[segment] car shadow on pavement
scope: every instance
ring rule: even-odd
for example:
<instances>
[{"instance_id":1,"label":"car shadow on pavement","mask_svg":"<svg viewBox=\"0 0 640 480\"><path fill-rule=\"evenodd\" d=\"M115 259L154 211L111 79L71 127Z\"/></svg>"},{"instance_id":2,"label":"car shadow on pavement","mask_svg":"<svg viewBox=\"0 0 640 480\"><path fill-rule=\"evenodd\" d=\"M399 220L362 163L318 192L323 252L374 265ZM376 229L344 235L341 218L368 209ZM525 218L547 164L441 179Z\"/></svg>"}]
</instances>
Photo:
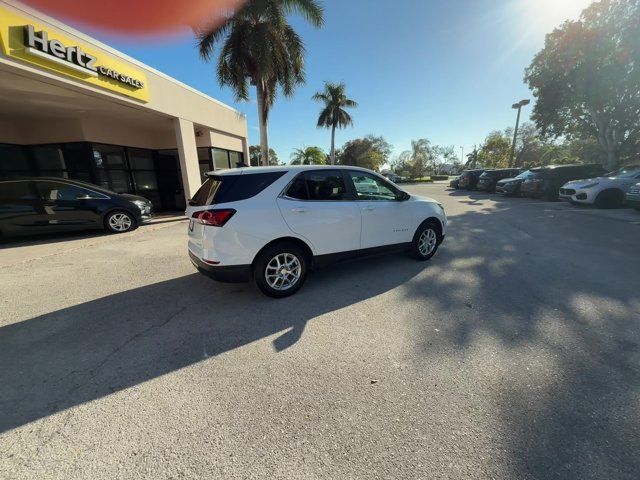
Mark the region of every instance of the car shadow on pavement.
<instances>
[{"instance_id":1,"label":"car shadow on pavement","mask_svg":"<svg viewBox=\"0 0 640 480\"><path fill-rule=\"evenodd\" d=\"M402 255L391 255L344 264L313 274L302 291L293 297L277 300L264 297L250 284L219 284L197 273L104 297L0 328L0 433L99 398L270 336L277 335L272 344L276 353L289 348L299 340L309 320L381 294L405 283L428 266ZM379 280L371 283L372 276Z\"/></svg>"},{"instance_id":2,"label":"car shadow on pavement","mask_svg":"<svg viewBox=\"0 0 640 480\"><path fill-rule=\"evenodd\" d=\"M513 472L511 478L579 480L589 478L638 478L640 467L640 325L640 272L636 244L638 228L589 216L571 222L544 208L522 210L499 205L489 214L477 211L451 217L448 239L439 262L424 273L425 281L409 283L404 289L407 299L425 301L439 317L437 324L416 324L422 339L419 348L427 366L434 357L452 359L452 351L464 356L480 355L490 366L496 357L495 368L478 367L473 377L499 414L501 432L497 444L488 449Z\"/></svg>"}]
</instances>

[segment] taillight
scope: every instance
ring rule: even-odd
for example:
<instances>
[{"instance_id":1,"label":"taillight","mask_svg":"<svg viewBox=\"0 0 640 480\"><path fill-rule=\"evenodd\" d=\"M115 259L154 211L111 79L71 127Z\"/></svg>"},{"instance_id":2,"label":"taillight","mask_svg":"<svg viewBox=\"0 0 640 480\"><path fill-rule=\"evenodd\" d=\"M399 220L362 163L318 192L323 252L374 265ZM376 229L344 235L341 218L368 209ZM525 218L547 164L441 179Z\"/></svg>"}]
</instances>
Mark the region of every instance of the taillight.
<instances>
[{"instance_id":1,"label":"taillight","mask_svg":"<svg viewBox=\"0 0 640 480\"><path fill-rule=\"evenodd\" d=\"M211 226L220 227L224 226L227 222L237 211L233 209L215 209L213 210L208 210L198 211L193 213L192 218L197 222L202 224Z\"/></svg>"}]
</instances>

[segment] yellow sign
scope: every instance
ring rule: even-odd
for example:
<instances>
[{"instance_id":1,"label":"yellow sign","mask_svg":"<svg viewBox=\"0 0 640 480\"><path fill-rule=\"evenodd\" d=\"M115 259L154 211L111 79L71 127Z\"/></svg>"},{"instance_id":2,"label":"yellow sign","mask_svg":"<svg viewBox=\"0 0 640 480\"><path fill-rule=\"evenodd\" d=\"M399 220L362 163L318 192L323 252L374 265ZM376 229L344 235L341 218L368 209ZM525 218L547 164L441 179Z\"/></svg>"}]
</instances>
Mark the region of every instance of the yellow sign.
<instances>
[{"instance_id":1,"label":"yellow sign","mask_svg":"<svg viewBox=\"0 0 640 480\"><path fill-rule=\"evenodd\" d=\"M109 55L97 47L77 40L68 35L53 29L33 19L0 7L0 44L4 54L20 61L29 63L120 94L145 102L149 101L149 94L145 73L124 61Z\"/></svg>"}]
</instances>

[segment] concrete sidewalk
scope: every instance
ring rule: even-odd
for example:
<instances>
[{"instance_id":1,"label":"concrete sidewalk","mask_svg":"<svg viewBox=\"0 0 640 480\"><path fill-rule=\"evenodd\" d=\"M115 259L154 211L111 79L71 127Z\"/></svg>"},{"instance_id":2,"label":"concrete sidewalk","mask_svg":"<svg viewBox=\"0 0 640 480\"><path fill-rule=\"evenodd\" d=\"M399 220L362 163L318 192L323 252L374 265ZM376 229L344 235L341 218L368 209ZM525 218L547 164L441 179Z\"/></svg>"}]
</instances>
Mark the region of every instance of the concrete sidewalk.
<instances>
[{"instance_id":1,"label":"concrete sidewalk","mask_svg":"<svg viewBox=\"0 0 640 480\"><path fill-rule=\"evenodd\" d=\"M110 234L100 230L94 230L88 231L25 237L13 237L0 242L0 268L37 260L47 257L64 253L96 245L109 243L115 240L130 237L135 237L173 225L178 222L186 222L187 220L182 213L172 212L159 214L132 232L121 234Z\"/></svg>"}]
</instances>

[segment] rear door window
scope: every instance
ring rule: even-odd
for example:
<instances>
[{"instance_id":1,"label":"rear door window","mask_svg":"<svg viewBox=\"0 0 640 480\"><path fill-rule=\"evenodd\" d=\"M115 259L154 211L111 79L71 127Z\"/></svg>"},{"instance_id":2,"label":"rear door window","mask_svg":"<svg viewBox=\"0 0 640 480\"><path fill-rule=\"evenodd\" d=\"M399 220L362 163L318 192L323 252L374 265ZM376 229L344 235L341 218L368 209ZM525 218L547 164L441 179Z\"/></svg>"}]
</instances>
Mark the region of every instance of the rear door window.
<instances>
[{"instance_id":1,"label":"rear door window","mask_svg":"<svg viewBox=\"0 0 640 480\"><path fill-rule=\"evenodd\" d=\"M301 173L290 185L285 194L288 197L302 200L323 201L337 201L349 199L343 176L340 170L323 170L321 171L309 171Z\"/></svg>"},{"instance_id":2,"label":"rear door window","mask_svg":"<svg viewBox=\"0 0 640 480\"><path fill-rule=\"evenodd\" d=\"M75 185L58 182L44 182L40 181L35 182L39 197L45 200L57 201L74 201L80 198L107 198L106 196L83 188Z\"/></svg>"},{"instance_id":3,"label":"rear door window","mask_svg":"<svg viewBox=\"0 0 640 480\"><path fill-rule=\"evenodd\" d=\"M307 188L307 184L304 175L299 175L291 184L285 193L286 196L290 198L302 200L309 200L309 194Z\"/></svg>"}]
</instances>

